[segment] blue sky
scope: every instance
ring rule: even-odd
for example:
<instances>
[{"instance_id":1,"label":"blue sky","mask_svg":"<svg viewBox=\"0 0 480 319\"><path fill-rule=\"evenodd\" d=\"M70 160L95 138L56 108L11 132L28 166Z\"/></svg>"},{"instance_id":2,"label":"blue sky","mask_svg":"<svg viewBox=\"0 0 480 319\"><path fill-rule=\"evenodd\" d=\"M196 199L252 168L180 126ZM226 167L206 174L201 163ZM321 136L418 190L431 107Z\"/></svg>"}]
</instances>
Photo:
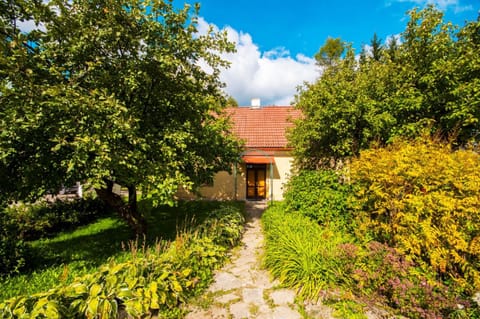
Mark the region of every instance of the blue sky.
<instances>
[{"instance_id":1,"label":"blue sky","mask_svg":"<svg viewBox=\"0 0 480 319\"><path fill-rule=\"evenodd\" d=\"M321 71L315 63L313 57L328 37L339 37L343 40L351 43L358 53L363 45L368 44L375 32L384 41L389 37L398 35L403 31L408 20L406 12L415 7L422 8L428 4L433 4L444 12L446 20L462 26L465 21L477 20L480 8L480 0L340 0L336 1L308 0L283 1L279 0L173 0L174 6L181 7L186 3L201 2L200 17L198 27L200 33L205 32L211 24L219 30L226 30L231 41L236 43L237 52L233 54L226 54L221 57L230 62L230 68L222 71L221 80L226 84L225 93L232 96L242 105L250 105L251 98L260 98L262 105L291 105L299 85L317 80ZM26 32L36 27L33 21L24 21L19 26Z\"/></svg>"},{"instance_id":2,"label":"blue sky","mask_svg":"<svg viewBox=\"0 0 480 319\"><path fill-rule=\"evenodd\" d=\"M221 28L229 26L238 31L249 33L261 51L267 51L279 47L283 47L290 51L292 55L302 53L308 56L313 56L328 36L339 37L348 42L352 42L355 48L359 48L364 43L368 43L375 31L382 40L393 34L397 34L404 30L406 22L406 12L413 7L422 7L429 1L403 1L389 0L363 1L359 0L329 1L302 0L290 1L266 0L223 1L215 0L200 0L201 6L201 15L207 21L216 25ZM447 19L457 24L462 24L466 20L476 20L480 6L480 0L445 0L432 2L445 11Z\"/></svg>"},{"instance_id":3,"label":"blue sky","mask_svg":"<svg viewBox=\"0 0 480 319\"><path fill-rule=\"evenodd\" d=\"M207 23L228 31L231 40L237 43L237 54L225 57L232 62L231 68L223 73L222 78L227 83L226 92L238 100L241 105L248 105L251 98L260 97L263 105L274 105L290 104L296 91L296 87L306 81L310 82L318 78L319 72L312 58L328 37L339 37L343 40L351 43L358 53L363 44L368 44L375 31L383 41L393 35L397 35L403 31L408 20L406 12L415 7L423 8L427 3L433 3L445 13L445 20L462 26L466 20L476 20L480 9L480 0L380 0L368 1L354 0L332 1L298 0L294 1L254 0L232 1L208 0L200 0L201 6L200 14L202 18L201 24Z\"/></svg>"}]
</instances>

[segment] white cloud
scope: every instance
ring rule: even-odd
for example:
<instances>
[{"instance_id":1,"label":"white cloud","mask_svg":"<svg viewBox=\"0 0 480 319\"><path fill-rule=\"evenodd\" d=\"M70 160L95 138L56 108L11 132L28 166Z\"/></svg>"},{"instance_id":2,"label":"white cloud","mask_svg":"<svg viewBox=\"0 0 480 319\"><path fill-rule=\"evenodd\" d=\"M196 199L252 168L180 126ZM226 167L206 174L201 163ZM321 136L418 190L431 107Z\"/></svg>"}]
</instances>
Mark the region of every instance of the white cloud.
<instances>
[{"instance_id":1,"label":"white cloud","mask_svg":"<svg viewBox=\"0 0 480 319\"><path fill-rule=\"evenodd\" d=\"M473 11L474 9L472 5L468 5L462 6L459 5L455 7L454 12L456 14L457 14L468 11Z\"/></svg>"},{"instance_id":2,"label":"white cloud","mask_svg":"<svg viewBox=\"0 0 480 319\"><path fill-rule=\"evenodd\" d=\"M38 30L45 31L46 29L43 23L41 23L37 24L34 20L27 20L23 21L18 21L17 24L18 29L25 33L28 33L34 30Z\"/></svg>"},{"instance_id":3,"label":"white cloud","mask_svg":"<svg viewBox=\"0 0 480 319\"><path fill-rule=\"evenodd\" d=\"M289 51L284 48L274 48L265 52L261 52L253 40L250 34L237 31L230 27L226 27L228 39L236 44L237 52L223 55L223 58L231 63L230 68L223 71L221 75L222 81L226 83L225 92L234 97L240 105L249 105L251 98L260 98L262 105L290 105L296 92L296 88L304 82L312 82L320 75L314 59L301 54L292 57ZM200 17L198 26L198 30L207 30L207 22Z\"/></svg>"},{"instance_id":4,"label":"white cloud","mask_svg":"<svg viewBox=\"0 0 480 319\"><path fill-rule=\"evenodd\" d=\"M388 35L386 38L384 43L386 44L390 43L390 42L394 37L395 39L397 43L397 44L401 44L401 34L391 34L393 35Z\"/></svg>"},{"instance_id":5,"label":"white cloud","mask_svg":"<svg viewBox=\"0 0 480 319\"><path fill-rule=\"evenodd\" d=\"M473 5L462 5L459 0L390 0L386 5L390 5L395 2L406 2L413 3L419 6L425 6L431 4L443 11L448 10L452 8L455 14L467 11L473 10Z\"/></svg>"},{"instance_id":6,"label":"white cloud","mask_svg":"<svg viewBox=\"0 0 480 319\"><path fill-rule=\"evenodd\" d=\"M41 23L38 23L33 20L25 20L23 21L17 21L17 26L22 32L27 33L32 32L30 31L36 30L45 31L46 29L44 24L40 22ZM52 10L58 14L59 12L58 7L55 6L51 4L49 6ZM47 4L51 1L47 0L42 0L42 4Z\"/></svg>"}]
</instances>

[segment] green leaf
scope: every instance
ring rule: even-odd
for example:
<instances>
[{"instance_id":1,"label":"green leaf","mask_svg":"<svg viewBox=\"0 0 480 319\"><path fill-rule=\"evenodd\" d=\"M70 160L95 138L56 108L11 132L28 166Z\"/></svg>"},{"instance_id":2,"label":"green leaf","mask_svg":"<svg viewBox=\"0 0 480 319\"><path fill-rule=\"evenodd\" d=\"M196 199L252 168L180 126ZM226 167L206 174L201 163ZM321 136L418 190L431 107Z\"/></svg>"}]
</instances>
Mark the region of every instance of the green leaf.
<instances>
[{"instance_id":1,"label":"green leaf","mask_svg":"<svg viewBox=\"0 0 480 319\"><path fill-rule=\"evenodd\" d=\"M92 298L94 299L90 299L87 303L87 313L90 314L94 315L98 313L98 308L100 299L98 298Z\"/></svg>"},{"instance_id":2,"label":"green leaf","mask_svg":"<svg viewBox=\"0 0 480 319\"><path fill-rule=\"evenodd\" d=\"M102 286L94 283L90 288L89 295L91 297L95 297L99 295L102 289Z\"/></svg>"},{"instance_id":3,"label":"green leaf","mask_svg":"<svg viewBox=\"0 0 480 319\"><path fill-rule=\"evenodd\" d=\"M45 314L47 318L52 318L56 319L57 318L61 318L58 309L57 303L50 301L47 305L46 307Z\"/></svg>"},{"instance_id":4,"label":"green leaf","mask_svg":"<svg viewBox=\"0 0 480 319\"><path fill-rule=\"evenodd\" d=\"M178 292L182 292L183 290L182 286L180 285L178 281L174 280L172 280L171 283L171 287L172 287L174 291Z\"/></svg>"},{"instance_id":5,"label":"green leaf","mask_svg":"<svg viewBox=\"0 0 480 319\"><path fill-rule=\"evenodd\" d=\"M77 295L81 295L87 293L88 291L87 286L84 284L79 283L76 283L72 284L72 288L73 287L75 292Z\"/></svg>"},{"instance_id":6,"label":"green leaf","mask_svg":"<svg viewBox=\"0 0 480 319\"><path fill-rule=\"evenodd\" d=\"M183 270L181 271L183 272L181 272L184 277L188 277L192 272L192 269L191 268L187 268Z\"/></svg>"}]
</instances>

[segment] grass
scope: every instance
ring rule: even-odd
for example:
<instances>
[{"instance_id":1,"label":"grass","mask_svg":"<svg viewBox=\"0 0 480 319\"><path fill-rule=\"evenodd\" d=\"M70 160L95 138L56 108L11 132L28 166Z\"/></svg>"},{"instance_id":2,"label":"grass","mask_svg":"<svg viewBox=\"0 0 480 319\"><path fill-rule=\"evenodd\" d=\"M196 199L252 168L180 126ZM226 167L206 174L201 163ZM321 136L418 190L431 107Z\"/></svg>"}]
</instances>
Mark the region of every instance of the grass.
<instances>
[{"instance_id":1,"label":"grass","mask_svg":"<svg viewBox=\"0 0 480 319\"><path fill-rule=\"evenodd\" d=\"M130 255L128 248L128 242L135 239L130 229L118 217L113 216L102 218L88 225L80 227L75 230L61 233L52 238L39 240L31 242L32 256L28 263L28 271L15 276L0 279L0 301L4 300L17 295L27 295L47 290L61 283L71 283L74 278L97 270L99 266L105 263L111 258L120 261L127 259ZM148 233L144 243L148 247L153 245L160 240L172 241L179 230L193 227L204 220L207 212L218 207L223 204L216 202L182 202L176 207L161 207L150 209L148 213Z\"/></svg>"},{"instance_id":2,"label":"grass","mask_svg":"<svg viewBox=\"0 0 480 319\"><path fill-rule=\"evenodd\" d=\"M68 283L73 281L74 277L83 275L93 271L112 257L118 259L127 253L121 247L122 241L128 241L131 232L121 221L114 217L102 218L97 221L69 232L64 232L51 239L43 239L31 242L33 256L27 265L29 270L28 272L6 278L1 281L0 301L18 295L26 295L46 290L63 282Z\"/></svg>"},{"instance_id":3,"label":"grass","mask_svg":"<svg viewBox=\"0 0 480 319\"><path fill-rule=\"evenodd\" d=\"M268 208L262 217L266 241L264 263L274 277L278 279L282 286L296 290L299 301L310 301L317 302L327 296L326 292L337 292L349 287L349 278L343 273L345 266L351 262L342 252L338 246L353 242L353 237L347 233L343 233L335 227L319 226L317 222L297 212L285 213L283 203L277 203ZM346 300L342 299L329 299L329 304L334 310L333 315L337 318L362 319L366 318L362 305L353 300ZM302 309L304 316L308 319L308 314Z\"/></svg>"},{"instance_id":4,"label":"grass","mask_svg":"<svg viewBox=\"0 0 480 319\"><path fill-rule=\"evenodd\" d=\"M264 263L274 277L278 278L282 285L296 289L300 298L316 300L320 297L323 290L337 285L342 277L339 272L344 261L337 246L349 242L351 238L343 236L331 229L324 227L320 227L317 223L302 215L293 213L285 214L281 203L270 207L262 216L266 239Z\"/></svg>"}]
</instances>

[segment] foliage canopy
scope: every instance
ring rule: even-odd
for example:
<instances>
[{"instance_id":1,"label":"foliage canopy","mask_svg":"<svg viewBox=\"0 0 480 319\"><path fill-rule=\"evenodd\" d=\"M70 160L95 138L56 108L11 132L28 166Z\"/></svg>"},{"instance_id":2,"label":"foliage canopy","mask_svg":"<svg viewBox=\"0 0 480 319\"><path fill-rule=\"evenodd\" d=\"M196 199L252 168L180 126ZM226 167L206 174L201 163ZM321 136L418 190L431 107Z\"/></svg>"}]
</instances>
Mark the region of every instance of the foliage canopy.
<instances>
[{"instance_id":1,"label":"foliage canopy","mask_svg":"<svg viewBox=\"0 0 480 319\"><path fill-rule=\"evenodd\" d=\"M304 115L290 135L290 143L294 145L298 164L302 167L313 168L330 163L330 158L339 159L353 155L370 146L372 142L388 143L396 136L417 136L421 131L428 130L444 136L454 135L456 143L462 145L478 138L480 111L480 39L480 21L472 21L459 28L443 20L442 13L431 6L421 10L410 11L410 20L399 41L390 40L386 48L379 45L379 40L374 36L375 51L370 56L364 52L360 59L356 58L353 49L347 46L345 57L332 66L324 65L323 72L319 80L300 89L295 102Z\"/></svg>"},{"instance_id":2,"label":"foliage canopy","mask_svg":"<svg viewBox=\"0 0 480 319\"><path fill-rule=\"evenodd\" d=\"M339 38L334 38L328 37L324 44L319 51L315 56L316 62L317 60L317 65L322 66L330 67L334 66L341 57L345 50L345 43Z\"/></svg>"},{"instance_id":3,"label":"foliage canopy","mask_svg":"<svg viewBox=\"0 0 480 319\"><path fill-rule=\"evenodd\" d=\"M197 32L198 6L176 10L171 1L155 0L84 0L43 2L28 0L3 5L0 16L1 57L0 62L0 203L22 199L32 200L65 184L81 181L95 187L99 195L117 209L132 226L142 224L142 216L136 212L136 193L137 187L160 203L172 203L173 196L179 185L189 188L209 178L215 171L227 169L236 156L238 143L227 134L228 124L219 118L225 100L220 90L219 71L228 64L219 58L219 53L233 51L233 45L227 41L226 34L209 30L205 35ZM129 202L126 206L112 191L113 181L129 189ZM23 20L34 20L40 27L28 33L21 33L16 24ZM211 72L204 71L199 64L209 65Z\"/></svg>"},{"instance_id":4,"label":"foliage canopy","mask_svg":"<svg viewBox=\"0 0 480 319\"><path fill-rule=\"evenodd\" d=\"M285 211L290 212L299 211L324 227L326 225L349 229L354 227L352 221L352 217L349 211L348 199L352 190L349 184L341 182L341 177L338 172L331 170L321 170L313 171L303 170L297 175L292 176L286 185L286 190L284 195L285 201Z\"/></svg>"}]
</instances>

